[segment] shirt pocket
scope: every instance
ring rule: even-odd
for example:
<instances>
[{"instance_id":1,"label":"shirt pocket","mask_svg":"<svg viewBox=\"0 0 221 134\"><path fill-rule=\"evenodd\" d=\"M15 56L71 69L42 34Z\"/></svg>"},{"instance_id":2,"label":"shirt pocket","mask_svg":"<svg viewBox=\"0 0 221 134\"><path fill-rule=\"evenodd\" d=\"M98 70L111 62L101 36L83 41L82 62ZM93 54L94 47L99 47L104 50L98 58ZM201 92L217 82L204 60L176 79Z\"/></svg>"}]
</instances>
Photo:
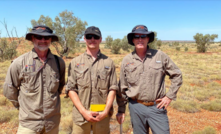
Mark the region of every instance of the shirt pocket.
<instances>
[{"instance_id":1,"label":"shirt pocket","mask_svg":"<svg viewBox=\"0 0 221 134\"><path fill-rule=\"evenodd\" d=\"M125 67L125 71L126 77L128 83L134 85L132 84L136 84L139 79L139 71L137 67L138 66L133 66L129 67Z\"/></svg>"},{"instance_id":2,"label":"shirt pocket","mask_svg":"<svg viewBox=\"0 0 221 134\"><path fill-rule=\"evenodd\" d=\"M97 80L98 84L99 87L101 88L99 89L106 90L108 89L109 77L110 73L110 69L101 69L103 70L98 70L97 74L98 82Z\"/></svg>"},{"instance_id":3,"label":"shirt pocket","mask_svg":"<svg viewBox=\"0 0 221 134\"><path fill-rule=\"evenodd\" d=\"M165 74L164 69L162 63L153 63L155 64L151 64L150 67L150 75L149 76L152 81L152 83L157 84L161 84L163 78Z\"/></svg>"},{"instance_id":4,"label":"shirt pocket","mask_svg":"<svg viewBox=\"0 0 221 134\"><path fill-rule=\"evenodd\" d=\"M38 76L36 74L29 72L23 72L22 75L23 79L22 81L22 85L26 93L34 93L38 91L37 89L39 88L40 84Z\"/></svg>"},{"instance_id":5,"label":"shirt pocket","mask_svg":"<svg viewBox=\"0 0 221 134\"><path fill-rule=\"evenodd\" d=\"M87 86L89 82L89 78L88 75L89 77L88 70L89 68L80 69L76 68L75 68L74 72L75 70L77 85L78 85L82 87L86 86L86 84Z\"/></svg>"},{"instance_id":6,"label":"shirt pocket","mask_svg":"<svg viewBox=\"0 0 221 134\"><path fill-rule=\"evenodd\" d=\"M49 92L52 93L56 93L58 90L60 82L59 78L59 74L55 72L52 72L50 75L50 79Z\"/></svg>"}]
</instances>

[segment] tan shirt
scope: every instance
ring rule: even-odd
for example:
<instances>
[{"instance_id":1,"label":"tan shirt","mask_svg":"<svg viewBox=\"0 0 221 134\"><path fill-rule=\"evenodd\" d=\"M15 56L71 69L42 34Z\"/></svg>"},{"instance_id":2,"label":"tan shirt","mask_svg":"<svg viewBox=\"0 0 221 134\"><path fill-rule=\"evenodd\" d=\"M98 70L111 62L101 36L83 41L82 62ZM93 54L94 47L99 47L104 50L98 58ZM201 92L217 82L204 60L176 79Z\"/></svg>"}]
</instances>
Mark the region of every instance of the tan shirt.
<instances>
[{"instance_id":1,"label":"tan shirt","mask_svg":"<svg viewBox=\"0 0 221 134\"><path fill-rule=\"evenodd\" d=\"M105 104L106 102L107 97L110 90L118 90L116 73L115 72L115 67L113 62L111 59L104 55L99 52L97 56L99 57L94 61L90 55L89 56L86 52L72 60L69 66L68 73L68 80L67 84L66 93L71 90L75 91L78 95L81 102L85 109L89 110L90 106L90 104ZM75 123L76 124L81 125L87 122L74 105L73 110L73 119ZM110 113L114 112L111 108Z\"/></svg>"},{"instance_id":2,"label":"tan shirt","mask_svg":"<svg viewBox=\"0 0 221 134\"><path fill-rule=\"evenodd\" d=\"M65 83L65 64L62 58L59 58L60 68L60 73L59 71L53 54L49 51L45 65L40 60L37 54L33 48L33 50L20 56L13 61L8 70L3 89L4 89L4 95L12 102L15 107L19 109L19 123L24 127L28 128L37 132L40 132L44 126L47 132L59 125L60 119L60 99L59 95L61 92Z\"/></svg>"},{"instance_id":3,"label":"tan shirt","mask_svg":"<svg viewBox=\"0 0 221 134\"><path fill-rule=\"evenodd\" d=\"M135 51L125 56L121 64L120 79L119 86L120 84L120 92L117 93L118 112L124 113L125 111L125 106L127 102L127 99L130 98L136 99L144 101L154 101L165 96L169 97L171 99L175 100L177 92L180 87L182 83L182 76L181 72L177 66L174 63L166 54L161 51L158 50L148 49L146 53L146 58L142 61L139 57L135 52ZM171 81L171 85L169 90L166 94L165 81L165 75L169 75L169 77Z\"/></svg>"}]
</instances>

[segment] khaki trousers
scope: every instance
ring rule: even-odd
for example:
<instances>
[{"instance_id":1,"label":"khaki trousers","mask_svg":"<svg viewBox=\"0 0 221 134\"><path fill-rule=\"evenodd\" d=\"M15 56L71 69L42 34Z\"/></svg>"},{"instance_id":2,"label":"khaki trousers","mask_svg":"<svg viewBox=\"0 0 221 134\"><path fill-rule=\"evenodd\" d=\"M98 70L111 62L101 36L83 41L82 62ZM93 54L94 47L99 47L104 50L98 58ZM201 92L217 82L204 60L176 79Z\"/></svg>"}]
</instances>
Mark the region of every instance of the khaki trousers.
<instances>
[{"instance_id":1,"label":"khaki trousers","mask_svg":"<svg viewBox=\"0 0 221 134\"><path fill-rule=\"evenodd\" d=\"M26 128L22 126L21 127L20 123L18 129L17 134L58 134L59 130L59 126L58 126L54 128L50 131L46 133L45 131L45 127L42 132L36 132L28 128Z\"/></svg>"},{"instance_id":2,"label":"khaki trousers","mask_svg":"<svg viewBox=\"0 0 221 134\"><path fill-rule=\"evenodd\" d=\"M93 134L110 134L110 130L109 126L110 122L110 117L107 117L105 118L99 122L94 123L90 122L88 122L80 126L75 124L74 122L73 125L73 129L72 134L90 134L92 130L93 132Z\"/></svg>"}]
</instances>

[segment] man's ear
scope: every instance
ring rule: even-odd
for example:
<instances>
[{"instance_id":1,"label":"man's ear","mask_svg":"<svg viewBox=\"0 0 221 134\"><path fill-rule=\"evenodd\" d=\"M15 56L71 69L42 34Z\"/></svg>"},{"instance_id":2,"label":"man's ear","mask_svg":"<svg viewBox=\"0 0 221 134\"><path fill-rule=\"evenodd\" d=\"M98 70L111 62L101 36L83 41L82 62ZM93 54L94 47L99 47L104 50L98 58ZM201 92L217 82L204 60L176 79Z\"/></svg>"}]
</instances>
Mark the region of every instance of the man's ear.
<instances>
[{"instance_id":1,"label":"man's ear","mask_svg":"<svg viewBox=\"0 0 221 134\"><path fill-rule=\"evenodd\" d=\"M86 43L86 39L84 35L84 40Z\"/></svg>"},{"instance_id":2,"label":"man's ear","mask_svg":"<svg viewBox=\"0 0 221 134\"><path fill-rule=\"evenodd\" d=\"M102 41L102 37L100 37L100 44Z\"/></svg>"}]
</instances>

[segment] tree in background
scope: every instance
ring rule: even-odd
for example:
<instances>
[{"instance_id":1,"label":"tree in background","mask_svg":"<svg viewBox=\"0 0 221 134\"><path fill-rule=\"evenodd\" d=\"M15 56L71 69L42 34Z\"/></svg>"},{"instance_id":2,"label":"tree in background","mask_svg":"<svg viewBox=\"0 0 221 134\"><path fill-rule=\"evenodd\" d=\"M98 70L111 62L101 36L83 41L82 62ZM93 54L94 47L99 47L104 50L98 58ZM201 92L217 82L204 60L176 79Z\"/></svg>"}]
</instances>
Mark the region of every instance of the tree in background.
<instances>
[{"instance_id":1,"label":"tree in background","mask_svg":"<svg viewBox=\"0 0 221 134\"><path fill-rule=\"evenodd\" d=\"M213 35L207 34L205 35L198 33L194 36L193 37L197 45L197 52L201 52L205 53L207 50L207 46L211 45L209 44L213 42L215 38L218 38L218 35L216 34L211 34Z\"/></svg>"},{"instance_id":2,"label":"tree in background","mask_svg":"<svg viewBox=\"0 0 221 134\"><path fill-rule=\"evenodd\" d=\"M162 45L162 41L161 40L157 40L156 44L158 47L159 50Z\"/></svg>"},{"instance_id":3,"label":"tree in background","mask_svg":"<svg viewBox=\"0 0 221 134\"><path fill-rule=\"evenodd\" d=\"M156 44L158 39L157 36L157 32L154 32L155 35L154 40L154 41L148 44L149 48L153 49L157 49L157 48Z\"/></svg>"},{"instance_id":4,"label":"tree in background","mask_svg":"<svg viewBox=\"0 0 221 134\"><path fill-rule=\"evenodd\" d=\"M111 52L114 54L119 54L121 47L121 39L118 38L114 40L113 41L111 44Z\"/></svg>"},{"instance_id":5,"label":"tree in background","mask_svg":"<svg viewBox=\"0 0 221 134\"><path fill-rule=\"evenodd\" d=\"M113 41L113 39L110 35L106 37L105 40L106 44L105 42L105 48L111 49L109 48L111 48L111 44Z\"/></svg>"},{"instance_id":6,"label":"tree in background","mask_svg":"<svg viewBox=\"0 0 221 134\"><path fill-rule=\"evenodd\" d=\"M0 33L0 61L4 61L10 59L11 59L16 56L17 52L16 50L19 45L23 39L24 38L18 38L17 32L16 28L13 28L11 32L11 35L8 30L7 24L4 20L4 22L1 22L5 28L5 29L7 33L8 38L2 38L1 35L1 30ZM13 33L15 33L17 38L14 37Z\"/></svg>"},{"instance_id":7,"label":"tree in background","mask_svg":"<svg viewBox=\"0 0 221 134\"><path fill-rule=\"evenodd\" d=\"M123 36L125 37L121 40L121 48L125 51L129 52L130 50L134 50L134 46L133 46L128 43L127 36Z\"/></svg>"},{"instance_id":8,"label":"tree in background","mask_svg":"<svg viewBox=\"0 0 221 134\"><path fill-rule=\"evenodd\" d=\"M45 25L51 28L54 32L59 38L59 42L55 42L51 44L55 47L55 48L58 54L62 57L64 56L67 57L70 52L73 53L74 53L80 48L79 42L83 35L87 25L87 23L85 20L84 22L82 21L78 18L74 16L72 12L69 12L66 10L60 13L59 12L59 16L56 16L54 21L48 16L46 17L43 15L40 16L39 20L31 20L31 22L32 26L39 25Z\"/></svg>"}]
</instances>

